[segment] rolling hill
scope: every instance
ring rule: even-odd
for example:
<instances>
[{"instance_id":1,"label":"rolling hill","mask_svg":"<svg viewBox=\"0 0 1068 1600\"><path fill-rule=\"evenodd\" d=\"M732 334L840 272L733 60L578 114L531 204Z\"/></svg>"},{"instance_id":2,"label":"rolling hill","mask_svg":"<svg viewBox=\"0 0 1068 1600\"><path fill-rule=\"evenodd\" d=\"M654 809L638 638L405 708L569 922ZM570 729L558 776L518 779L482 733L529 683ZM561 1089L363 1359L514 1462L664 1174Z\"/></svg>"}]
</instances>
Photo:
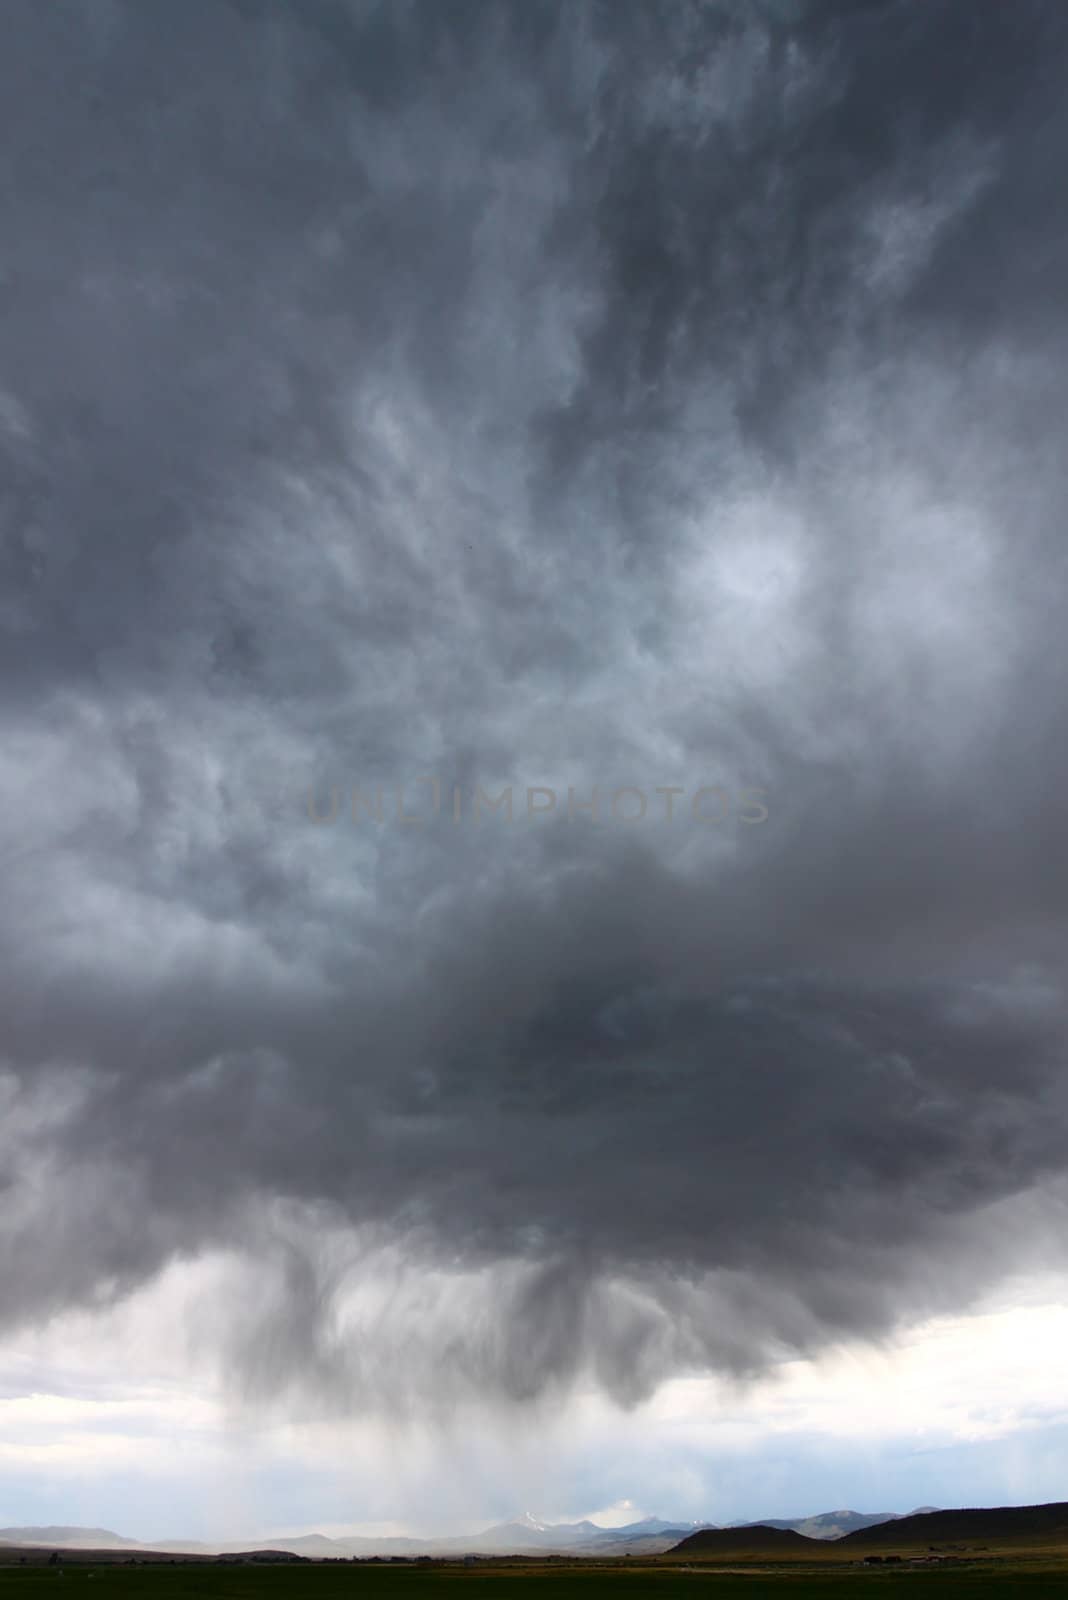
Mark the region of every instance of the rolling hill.
<instances>
[{"instance_id":1,"label":"rolling hill","mask_svg":"<svg viewBox=\"0 0 1068 1600\"><path fill-rule=\"evenodd\" d=\"M791 1529L777 1528L766 1523L737 1528L702 1529L690 1535L672 1548L672 1555L708 1555L750 1552L780 1553L784 1555L805 1553L821 1542L807 1537Z\"/></svg>"}]
</instances>

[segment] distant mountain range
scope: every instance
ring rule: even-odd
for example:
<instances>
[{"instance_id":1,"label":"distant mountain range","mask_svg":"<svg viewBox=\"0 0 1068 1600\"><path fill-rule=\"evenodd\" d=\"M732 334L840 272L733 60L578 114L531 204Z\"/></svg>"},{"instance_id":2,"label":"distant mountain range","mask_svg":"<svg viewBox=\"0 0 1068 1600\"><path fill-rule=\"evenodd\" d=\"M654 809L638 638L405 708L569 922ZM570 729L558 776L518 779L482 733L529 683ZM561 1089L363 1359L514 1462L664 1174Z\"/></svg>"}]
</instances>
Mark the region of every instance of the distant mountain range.
<instances>
[{"instance_id":1,"label":"distant mountain range","mask_svg":"<svg viewBox=\"0 0 1068 1600\"><path fill-rule=\"evenodd\" d=\"M1007 1545L1035 1548L1068 1545L1068 1502L1033 1506L940 1510L927 1507L908 1514L877 1514L838 1510L787 1522L782 1519L720 1527L650 1518L609 1530L591 1522L544 1524L526 1514L473 1535L425 1539L353 1537L335 1539L319 1534L217 1545L184 1540L135 1541L106 1529L62 1526L0 1528L0 1545L35 1549L100 1552L101 1559L120 1560L133 1555L151 1560L151 1553L199 1559L240 1553L245 1559L268 1560L272 1551L312 1559L529 1555L611 1556L660 1554L668 1550L682 1558L707 1558L811 1554L834 1539L865 1560L869 1551L899 1550L938 1560L959 1560L960 1553Z\"/></svg>"},{"instance_id":2,"label":"distant mountain range","mask_svg":"<svg viewBox=\"0 0 1068 1600\"><path fill-rule=\"evenodd\" d=\"M495 1525L477 1534L423 1539L405 1537L357 1536L334 1538L321 1534L269 1538L270 1548L317 1559L346 1559L350 1557L482 1554L660 1554L703 1525L650 1518L618 1528L603 1528L591 1521L545 1525L525 1514L509 1522ZM212 1544L182 1539L131 1540L104 1528L54 1527L0 1528L0 1543L61 1549L157 1551L188 1555L206 1555L246 1551L251 1548L249 1540Z\"/></svg>"},{"instance_id":3,"label":"distant mountain range","mask_svg":"<svg viewBox=\"0 0 1068 1600\"><path fill-rule=\"evenodd\" d=\"M49 1525L43 1526L0 1528L0 1542L23 1545L107 1549L128 1547L134 1549L139 1548L139 1541L128 1539L107 1529Z\"/></svg>"},{"instance_id":4,"label":"distant mountain range","mask_svg":"<svg viewBox=\"0 0 1068 1600\"><path fill-rule=\"evenodd\" d=\"M542 1523L525 1513L512 1520L489 1527L478 1534L424 1539L401 1537L349 1536L335 1539L322 1534L269 1538L270 1547L315 1559L345 1559L349 1557L484 1554L653 1555L669 1550L697 1531L715 1527L711 1524L651 1517L615 1528L604 1528L589 1520L556 1524ZM0 1542L59 1548L150 1550L192 1555L228 1553L251 1548L248 1540L215 1544L179 1539L136 1541L105 1529L54 1526L44 1527L0 1528ZM832 1538L893 1516L837 1511L795 1521L763 1524L778 1529L803 1531L811 1537Z\"/></svg>"}]
</instances>

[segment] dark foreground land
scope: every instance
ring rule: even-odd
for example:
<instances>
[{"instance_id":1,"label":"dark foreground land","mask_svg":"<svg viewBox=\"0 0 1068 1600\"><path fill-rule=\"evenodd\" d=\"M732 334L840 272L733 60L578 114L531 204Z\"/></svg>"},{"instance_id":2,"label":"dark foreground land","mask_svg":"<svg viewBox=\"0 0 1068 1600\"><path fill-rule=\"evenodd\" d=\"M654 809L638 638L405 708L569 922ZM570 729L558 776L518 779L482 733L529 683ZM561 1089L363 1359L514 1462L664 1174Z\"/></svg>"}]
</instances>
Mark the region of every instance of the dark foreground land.
<instances>
[{"instance_id":1,"label":"dark foreground land","mask_svg":"<svg viewBox=\"0 0 1068 1600\"><path fill-rule=\"evenodd\" d=\"M872 1569L838 1560L809 1565L751 1561L731 1567L719 1564L686 1567L671 1561L598 1565L587 1562L503 1564L408 1566L354 1564L238 1565L209 1562L133 1565L64 1560L63 1565L0 1565L0 1600L42 1600L46 1594L85 1594L88 1582L91 1600L216 1600L350 1600L498 1600L537 1600L540 1593L575 1600L700 1600L752 1600L761 1595L789 1600L966 1600L1039 1599L1068 1595L1068 1551L1032 1554L1006 1553L956 1567Z\"/></svg>"}]
</instances>

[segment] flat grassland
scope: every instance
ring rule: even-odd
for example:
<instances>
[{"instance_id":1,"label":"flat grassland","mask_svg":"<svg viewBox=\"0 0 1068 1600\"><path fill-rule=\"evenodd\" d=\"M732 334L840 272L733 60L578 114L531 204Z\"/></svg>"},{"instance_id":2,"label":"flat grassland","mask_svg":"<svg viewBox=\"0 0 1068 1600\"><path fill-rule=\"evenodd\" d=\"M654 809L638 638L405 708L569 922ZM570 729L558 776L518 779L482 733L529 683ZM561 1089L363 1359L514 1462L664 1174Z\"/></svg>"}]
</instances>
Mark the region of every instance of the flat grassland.
<instances>
[{"instance_id":1,"label":"flat grassland","mask_svg":"<svg viewBox=\"0 0 1068 1600\"><path fill-rule=\"evenodd\" d=\"M135 1565L64 1557L62 1565L0 1565L0 1600L42 1600L60 1585L59 1595L72 1600L71 1589L99 1600L247 1600L261 1596L268 1600L424 1600L537 1600L538 1593L591 1600L741 1600L780 1596L785 1600L935 1600L1068 1599L1068 1550L993 1551L957 1566L870 1568L839 1560L814 1563L749 1561L684 1565L667 1560L597 1564L586 1562L496 1564L487 1560L469 1568L454 1562L424 1566L350 1564L238 1565L207 1561Z\"/></svg>"}]
</instances>

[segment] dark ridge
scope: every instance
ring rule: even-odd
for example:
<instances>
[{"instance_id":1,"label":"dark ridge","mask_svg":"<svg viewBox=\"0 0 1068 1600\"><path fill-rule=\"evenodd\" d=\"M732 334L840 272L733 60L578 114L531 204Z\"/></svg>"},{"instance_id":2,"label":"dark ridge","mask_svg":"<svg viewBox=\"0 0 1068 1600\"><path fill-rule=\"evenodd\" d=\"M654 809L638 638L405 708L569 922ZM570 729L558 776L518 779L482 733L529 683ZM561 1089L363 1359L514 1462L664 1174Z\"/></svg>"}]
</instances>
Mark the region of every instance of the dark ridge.
<instances>
[{"instance_id":1,"label":"dark ridge","mask_svg":"<svg viewBox=\"0 0 1068 1600\"><path fill-rule=\"evenodd\" d=\"M915 1514L845 1535L836 1544L866 1545L931 1544L949 1541L998 1541L1008 1539L1046 1539L1068 1540L1068 1502L1054 1502L1035 1506L956 1509Z\"/></svg>"}]
</instances>

